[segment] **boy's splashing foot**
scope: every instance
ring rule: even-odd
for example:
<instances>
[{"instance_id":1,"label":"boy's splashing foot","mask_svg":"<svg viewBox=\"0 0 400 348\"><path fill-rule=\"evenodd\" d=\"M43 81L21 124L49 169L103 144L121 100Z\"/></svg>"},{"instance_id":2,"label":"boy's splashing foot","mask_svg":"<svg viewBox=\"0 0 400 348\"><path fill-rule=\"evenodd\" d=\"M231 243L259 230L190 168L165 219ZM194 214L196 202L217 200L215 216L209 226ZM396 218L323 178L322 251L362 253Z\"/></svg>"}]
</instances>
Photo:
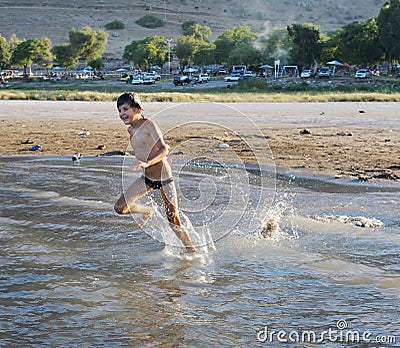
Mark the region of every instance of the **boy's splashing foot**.
<instances>
[{"instance_id":1,"label":"boy's splashing foot","mask_svg":"<svg viewBox=\"0 0 400 348\"><path fill-rule=\"evenodd\" d=\"M171 229L172 229L180 240L181 240L185 247L187 252L192 253L196 252L197 250L193 244L188 234L182 226L178 226L173 224L170 224Z\"/></svg>"},{"instance_id":2,"label":"boy's splashing foot","mask_svg":"<svg viewBox=\"0 0 400 348\"><path fill-rule=\"evenodd\" d=\"M188 253L192 253L197 252L197 249L193 246L188 246L187 245L186 250Z\"/></svg>"}]
</instances>

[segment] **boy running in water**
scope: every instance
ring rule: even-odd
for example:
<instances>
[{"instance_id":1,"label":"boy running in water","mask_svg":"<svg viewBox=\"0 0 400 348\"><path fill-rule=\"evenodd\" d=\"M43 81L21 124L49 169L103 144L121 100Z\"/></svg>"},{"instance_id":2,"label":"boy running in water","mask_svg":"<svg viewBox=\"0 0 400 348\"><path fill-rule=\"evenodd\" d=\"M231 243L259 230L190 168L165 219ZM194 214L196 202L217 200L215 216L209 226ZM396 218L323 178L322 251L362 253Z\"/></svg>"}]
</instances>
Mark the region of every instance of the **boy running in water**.
<instances>
[{"instance_id":1,"label":"boy running in water","mask_svg":"<svg viewBox=\"0 0 400 348\"><path fill-rule=\"evenodd\" d=\"M188 234L183 227L178 212L178 206L176 188L172 176L172 172L168 155L169 147L164 141L161 131L154 122L145 118L142 114L142 105L138 95L132 92L122 94L117 101L117 106L120 118L128 128L131 144L136 156L136 162L131 169L135 171L143 170L144 174L130 185L128 189L122 194L115 204L114 209L119 214L140 213L142 217L138 224L141 229L153 213L153 208L137 204L136 201L147 193L155 189L159 189L163 200L167 217L171 228L182 242L186 248L187 251L192 252L196 251Z\"/></svg>"}]
</instances>

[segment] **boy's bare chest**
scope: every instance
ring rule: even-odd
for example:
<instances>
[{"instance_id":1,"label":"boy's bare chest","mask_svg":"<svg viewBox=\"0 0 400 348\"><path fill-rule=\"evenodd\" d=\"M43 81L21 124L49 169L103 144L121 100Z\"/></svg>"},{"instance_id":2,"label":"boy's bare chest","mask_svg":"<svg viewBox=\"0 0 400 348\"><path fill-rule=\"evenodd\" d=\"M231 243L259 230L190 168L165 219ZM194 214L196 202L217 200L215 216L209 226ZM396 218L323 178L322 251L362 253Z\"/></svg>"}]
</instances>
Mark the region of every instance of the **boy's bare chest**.
<instances>
[{"instance_id":1,"label":"boy's bare chest","mask_svg":"<svg viewBox=\"0 0 400 348\"><path fill-rule=\"evenodd\" d=\"M142 148L143 147L147 147L148 139L149 138L144 135L136 133L137 134L133 133L132 135L131 133L130 141L132 145L132 147L136 148L138 147Z\"/></svg>"},{"instance_id":2,"label":"boy's bare chest","mask_svg":"<svg viewBox=\"0 0 400 348\"><path fill-rule=\"evenodd\" d=\"M131 145L135 152L142 151L151 151L153 145L151 137L145 132L141 132L140 130L133 130L130 135L130 139Z\"/></svg>"}]
</instances>

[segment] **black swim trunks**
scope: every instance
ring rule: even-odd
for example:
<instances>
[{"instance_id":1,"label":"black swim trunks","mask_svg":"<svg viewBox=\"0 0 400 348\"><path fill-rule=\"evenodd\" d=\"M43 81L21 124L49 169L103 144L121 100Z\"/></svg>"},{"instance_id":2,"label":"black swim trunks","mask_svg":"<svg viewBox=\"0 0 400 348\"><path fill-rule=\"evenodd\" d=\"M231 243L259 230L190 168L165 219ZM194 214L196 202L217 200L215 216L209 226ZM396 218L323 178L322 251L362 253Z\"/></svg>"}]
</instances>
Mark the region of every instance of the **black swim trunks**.
<instances>
[{"instance_id":1,"label":"black swim trunks","mask_svg":"<svg viewBox=\"0 0 400 348\"><path fill-rule=\"evenodd\" d=\"M150 179L143 175L142 176L143 180L144 179L146 185L151 188L156 189L160 189L164 186L172 182L173 180L173 178L172 177L165 180L159 181L154 180Z\"/></svg>"}]
</instances>

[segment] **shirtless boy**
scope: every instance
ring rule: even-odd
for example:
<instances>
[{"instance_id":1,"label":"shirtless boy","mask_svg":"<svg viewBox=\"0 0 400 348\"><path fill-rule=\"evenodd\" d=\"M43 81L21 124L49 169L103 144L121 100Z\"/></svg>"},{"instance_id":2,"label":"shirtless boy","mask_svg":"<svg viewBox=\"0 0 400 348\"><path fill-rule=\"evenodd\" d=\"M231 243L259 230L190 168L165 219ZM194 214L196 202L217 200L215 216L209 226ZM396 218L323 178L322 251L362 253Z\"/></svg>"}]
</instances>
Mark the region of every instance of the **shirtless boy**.
<instances>
[{"instance_id":1,"label":"shirtless boy","mask_svg":"<svg viewBox=\"0 0 400 348\"><path fill-rule=\"evenodd\" d=\"M169 146L165 143L161 132L155 123L145 118L142 114L142 107L140 99L137 93L123 93L117 100L117 106L120 118L128 128L131 144L136 156L136 162L131 169L135 171L144 170L144 174L130 185L128 189L122 194L115 204L114 209L119 214L139 213L142 217L138 224L141 229L154 211L153 208L137 204L136 201L147 193L155 189L159 189L164 203L166 213L170 226L175 233L189 252L195 252L196 250L192 243L190 237L183 227L178 212L178 206L176 189L173 181L170 161L168 157Z\"/></svg>"}]
</instances>

